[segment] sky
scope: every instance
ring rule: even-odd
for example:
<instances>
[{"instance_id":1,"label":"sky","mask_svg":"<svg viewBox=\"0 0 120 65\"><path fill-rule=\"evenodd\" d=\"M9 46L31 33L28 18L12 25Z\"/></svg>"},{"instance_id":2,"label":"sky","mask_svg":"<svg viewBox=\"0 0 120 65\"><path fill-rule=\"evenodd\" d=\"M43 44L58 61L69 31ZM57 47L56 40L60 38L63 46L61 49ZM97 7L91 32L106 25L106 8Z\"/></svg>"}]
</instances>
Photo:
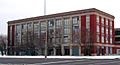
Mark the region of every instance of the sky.
<instances>
[{"instance_id":1,"label":"sky","mask_svg":"<svg viewBox=\"0 0 120 65\"><path fill-rule=\"evenodd\" d=\"M52 14L64 12L78 10L92 8L96 8L100 10L108 13L115 16L115 28L120 28L120 4L119 0L46 0L46 14ZM44 15L44 0L0 0L0 35L3 34L3 35L7 35L7 22L13 20L21 19L26 18L38 16L40 16Z\"/></svg>"}]
</instances>

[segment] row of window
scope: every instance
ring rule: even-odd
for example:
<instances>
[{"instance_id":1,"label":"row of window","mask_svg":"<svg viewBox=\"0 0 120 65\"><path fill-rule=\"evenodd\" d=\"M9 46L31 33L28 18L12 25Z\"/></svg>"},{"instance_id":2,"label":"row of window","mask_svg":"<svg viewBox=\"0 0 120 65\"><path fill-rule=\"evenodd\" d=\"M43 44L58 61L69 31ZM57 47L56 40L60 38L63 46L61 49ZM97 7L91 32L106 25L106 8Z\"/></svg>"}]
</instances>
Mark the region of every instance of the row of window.
<instances>
[{"instance_id":1,"label":"row of window","mask_svg":"<svg viewBox=\"0 0 120 65\"><path fill-rule=\"evenodd\" d=\"M102 46L102 55L105 55L104 50L106 51L106 55L110 55L108 54L112 55L112 47L105 46L107 47ZM100 46L97 46L97 55L100 55ZM105 48L106 48L106 49L105 50Z\"/></svg>"},{"instance_id":2,"label":"row of window","mask_svg":"<svg viewBox=\"0 0 120 65\"><path fill-rule=\"evenodd\" d=\"M15 32L16 30L16 41L19 41L17 40L21 41L21 37L22 39L21 35L24 36L24 34L21 34L29 31L32 31L30 32L35 31L33 32L34 34L34 35L39 37L40 32L41 34L41 35L45 33L46 31L46 26L48 25L48 37L49 36L55 35L53 34L56 33L54 32L56 28L56 31L60 30L60 31L62 30L59 28L63 28L61 27L64 26L63 32L64 30L63 34L64 32L64 36L63 39L64 37L64 42L68 42L70 39L69 35L71 31L70 18L64 18L63 22L64 21L63 25L62 24L62 20L61 19L57 19L55 23L54 21L56 20L50 19L52 20L48 20L48 24L46 22L44 21L40 22L40 25L39 22L30 23L32 22L25 24L23 24L19 25L21 24L16 25L15 29L16 27ZM72 21L73 25L73 28L72 28L74 32L78 32L77 33L79 32L79 16L75 16L77 17L73 17L72 19L73 23ZM60 32L56 32L57 33L62 33ZM80 35L76 35L78 36Z\"/></svg>"},{"instance_id":3,"label":"row of window","mask_svg":"<svg viewBox=\"0 0 120 65\"><path fill-rule=\"evenodd\" d=\"M108 22L109 20L102 17L101 19L102 26L101 26L101 33L103 34L100 36L100 16L98 16L96 17L97 20L96 21L97 22L97 42L100 42L100 37L101 37L101 41L102 41L102 43L104 43L104 41L106 41L106 43L108 43L108 39L109 39L108 37L108 33L109 32L108 29L110 29L110 43L112 43L112 21L110 21L110 26L108 26L108 24L109 22ZM104 37L104 34L106 33L106 38ZM104 27L105 25L106 27ZM106 21L106 22L105 22ZM105 24L106 24L106 25ZM104 38L105 38L105 39Z\"/></svg>"}]
</instances>

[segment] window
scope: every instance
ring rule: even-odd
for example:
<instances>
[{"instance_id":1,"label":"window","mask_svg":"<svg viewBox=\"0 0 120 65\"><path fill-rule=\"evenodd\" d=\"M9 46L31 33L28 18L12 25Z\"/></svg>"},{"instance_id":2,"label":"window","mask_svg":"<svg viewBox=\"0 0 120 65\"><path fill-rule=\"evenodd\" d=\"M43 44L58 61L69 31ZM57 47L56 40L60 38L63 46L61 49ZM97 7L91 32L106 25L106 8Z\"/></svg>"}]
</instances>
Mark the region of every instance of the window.
<instances>
[{"instance_id":1,"label":"window","mask_svg":"<svg viewBox=\"0 0 120 65\"><path fill-rule=\"evenodd\" d=\"M104 27L102 27L102 34L104 34Z\"/></svg>"},{"instance_id":2,"label":"window","mask_svg":"<svg viewBox=\"0 0 120 65\"><path fill-rule=\"evenodd\" d=\"M110 53L112 56L112 47L110 47Z\"/></svg>"},{"instance_id":3,"label":"window","mask_svg":"<svg viewBox=\"0 0 120 65\"><path fill-rule=\"evenodd\" d=\"M26 24L22 24L22 29L26 29L25 30L27 29L27 25Z\"/></svg>"},{"instance_id":4,"label":"window","mask_svg":"<svg viewBox=\"0 0 120 65\"><path fill-rule=\"evenodd\" d=\"M97 16L96 22L97 20L97 25L99 25L99 16Z\"/></svg>"},{"instance_id":5,"label":"window","mask_svg":"<svg viewBox=\"0 0 120 65\"><path fill-rule=\"evenodd\" d=\"M120 35L120 31L115 31L115 35Z\"/></svg>"},{"instance_id":6,"label":"window","mask_svg":"<svg viewBox=\"0 0 120 65\"><path fill-rule=\"evenodd\" d=\"M108 19L106 19L106 25L108 25Z\"/></svg>"},{"instance_id":7,"label":"window","mask_svg":"<svg viewBox=\"0 0 120 65\"><path fill-rule=\"evenodd\" d=\"M102 18L102 24L104 27L104 18Z\"/></svg>"},{"instance_id":8,"label":"window","mask_svg":"<svg viewBox=\"0 0 120 65\"><path fill-rule=\"evenodd\" d=\"M16 41L14 41L18 44L22 43L21 42L21 25L16 25L16 34L15 38L16 36Z\"/></svg>"},{"instance_id":9,"label":"window","mask_svg":"<svg viewBox=\"0 0 120 65\"><path fill-rule=\"evenodd\" d=\"M32 27L32 23L27 23L27 25L28 27Z\"/></svg>"},{"instance_id":10,"label":"window","mask_svg":"<svg viewBox=\"0 0 120 65\"><path fill-rule=\"evenodd\" d=\"M106 43L108 43L108 35L106 35Z\"/></svg>"},{"instance_id":11,"label":"window","mask_svg":"<svg viewBox=\"0 0 120 65\"><path fill-rule=\"evenodd\" d=\"M97 33L99 33L99 25L97 25Z\"/></svg>"},{"instance_id":12,"label":"window","mask_svg":"<svg viewBox=\"0 0 120 65\"><path fill-rule=\"evenodd\" d=\"M99 42L100 38L99 39L99 35L97 35L97 42Z\"/></svg>"},{"instance_id":13,"label":"window","mask_svg":"<svg viewBox=\"0 0 120 65\"><path fill-rule=\"evenodd\" d=\"M69 18L64 18L64 26L68 26L70 23Z\"/></svg>"},{"instance_id":14,"label":"window","mask_svg":"<svg viewBox=\"0 0 120 65\"><path fill-rule=\"evenodd\" d=\"M61 38L56 38L56 43L61 43Z\"/></svg>"},{"instance_id":15,"label":"window","mask_svg":"<svg viewBox=\"0 0 120 65\"><path fill-rule=\"evenodd\" d=\"M64 29L64 35L68 35L70 33L70 29L66 28L68 29Z\"/></svg>"},{"instance_id":16,"label":"window","mask_svg":"<svg viewBox=\"0 0 120 65\"><path fill-rule=\"evenodd\" d=\"M100 54L100 48L101 47L97 46L97 56L101 55Z\"/></svg>"},{"instance_id":17,"label":"window","mask_svg":"<svg viewBox=\"0 0 120 65\"><path fill-rule=\"evenodd\" d=\"M108 33L108 28L106 26L106 36Z\"/></svg>"},{"instance_id":18,"label":"window","mask_svg":"<svg viewBox=\"0 0 120 65\"><path fill-rule=\"evenodd\" d=\"M10 45L12 45L12 26L10 26Z\"/></svg>"},{"instance_id":19,"label":"window","mask_svg":"<svg viewBox=\"0 0 120 65\"><path fill-rule=\"evenodd\" d=\"M90 29L90 16L88 14L86 17L86 29Z\"/></svg>"},{"instance_id":20,"label":"window","mask_svg":"<svg viewBox=\"0 0 120 65\"><path fill-rule=\"evenodd\" d=\"M119 37L115 37L115 41L120 41L120 38Z\"/></svg>"},{"instance_id":21,"label":"window","mask_svg":"<svg viewBox=\"0 0 120 65\"><path fill-rule=\"evenodd\" d=\"M56 25L56 27L60 27L62 24L62 23L61 19L56 19L56 23L55 21Z\"/></svg>"},{"instance_id":22,"label":"window","mask_svg":"<svg viewBox=\"0 0 120 65\"><path fill-rule=\"evenodd\" d=\"M110 29L110 35L112 35L112 29Z\"/></svg>"},{"instance_id":23,"label":"window","mask_svg":"<svg viewBox=\"0 0 120 65\"><path fill-rule=\"evenodd\" d=\"M109 53L107 45L106 48L106 55L110 54Z\"/></svg>"},{"instance_id":24,"label":"window","mask_svg":"<svg viewBox=\"0 0 120 65\"><path fill-rule=\"evenodd\" d=\"M104 43L104 36L102 36L102 43Z\"/></svg>"},{"instance_id":25,"label":"window","mask_svg":"<svg viewBox=\"0 0 120 65\"><path fill-rule=\"evenodd\" d=\"M46 31L46 26L47 26L46 22L41 22L40 27L41 25L40 29L41 27L41 31Z\"/></svg>"},{"instance_id":26,"label":"window","mask_svg":"<svg viewBox=\"0 0 120 65\"><path fill-rule=\"evenodd\" d=\"M64 41L65 43L69 42L69 40L68 36L64 36Z\"/></svg>"},{"instance_id":27,"label":"window","mask_svg":"<svg viewBox=\"0 0 120 65\"><path fill-rule=\"evenodd\" d=\"M72 18L73 25L78 25L79 23L79 16L76 16Z\"/></svg>"},{"instance_id":28,"label":"window","mask_svg":"<svg viewBox=\"0 0 120 65\"><path fill-rule=\"evenodd\" d=\"M54 21L52 20L48 20L48 26L50 27L54 26Z\"/></svg>"},{"instance_id":29,"label":"window","mask_svg":"<svg viewBox=\"0 0 120 65\"><path fill-rule=\"evenodd\" d=\"M112 28L112 21L110 21L110 25Z\"/></svg>"},{"instance_id":30,"label":"window","mask_svg":"<svg viewBox=\"0 0 120 65\"><path fill-rule=\"evenodd\" d=\"M104 46L102 46L102 55L104 55Z\"/></svg>"},{"instance_id":31,"label":"window","mask_svg":"<svg viewBox=\"0 0 120 65\"><path fill-rule=\"evenodd\" d=\"M112 45L112 35L110 38L110 42Z\"/></svg>"}]
</instances>

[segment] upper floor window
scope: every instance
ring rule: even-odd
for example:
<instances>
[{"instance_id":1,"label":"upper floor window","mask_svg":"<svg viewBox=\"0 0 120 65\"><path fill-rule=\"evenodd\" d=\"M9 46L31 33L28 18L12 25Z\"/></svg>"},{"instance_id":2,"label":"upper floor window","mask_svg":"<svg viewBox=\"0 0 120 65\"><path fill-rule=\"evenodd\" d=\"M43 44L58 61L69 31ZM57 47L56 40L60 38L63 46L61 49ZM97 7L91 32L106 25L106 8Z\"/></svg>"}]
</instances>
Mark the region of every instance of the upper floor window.
<instances>
[{"instance_id":1,"label":"upper floor window","mask_svg":"<svg viewBox=\"0 0 120 65\"><path fill-rule=\"evenodd\" d=\"M102 43L104 43L104 36L102 34Z\"/></svg>"},{"instance_id":2,"label":"upper floor window","mask_svg":"<svg viewBox=\"0 0 120 65\"><path fill-rule=\"evenodd\" d=\"M10 26L10 31L12 31L12 26Z\"/></svg>"},{"instance_id":3,"label":"upper floor window","mask_svg":"<svg viewBox=\"0 0 120 65\"><path fill-rule=\"evenodd\" d=\"M97 35L97 42L101 41L100 40L99 35Z\"/></svg>"},{"instance_id":4,"label":"upper floor window","mask_svg":"<svg viewBox=\"0 0 120 65\"><path fill-rule=\"evenodd\" d=\"M112 36L110 36L110 42L112 45Z\"/></svg>"},{"instance_id":5,"label":"upper floor window","mask_svg":"<svg viewBox=\"0 0 120 65\"><path fill-rule=\"evenodd\" d=\"M106 27L106 34L108 34L108 27Z\"/></svg>"},{"instance_id":6,"label":"upper floor window","mask_svg":"<svg viewBox=\"0 0 120 65\"><path fill-rule=\"evenodd\" d=\"M102 27L102 34L104 34L104 27Z\"/></svg>"},{"instance_id":7,"label":"upper floor window","mask_svg":"<svg viewBox=\"0 0 120 65\"><path fill-rule=\"evenodd\" d=\"M99 33L99 25L97 25L97 33Z\"/></svg>"},{"instance_id":8,"label":"upper floor window","mask_svg":"<svg viewBox=\"0 0 120 65\"><path fill-rule=\"evenodd\" d=\"M98 15L96 20L98 25L99 25L99 17Z\"/></svg>"},{"instance_id":9,"label":"upper floor window","mask_svg":"<svg viewBox=\"0 0 120 65\"><path fill-rule=\"evenodd\" d=\"M86 29L89 29L90 27L90 16L88 14L86 17Z\"/></svg>"},{"instance_id":10,"label":"upper floor window","mask_svg":"<svg viewBox=\"0 0 120 65\"><path fill-rule=\"evenodd\" d=\"M56 23L55 21L56 25L56 27L60 27L62 24L62 23L61 19L56 19Z\"/></svg>"},{"instance_id":11,"label":"upper floor window","mask_svg":"<svg viewBox=\"0 0 120 65\"><path fill-rule=\"evenodd\" d=\"M54 20L48 20L48 26L50 27L54 26Z\"/></svg>"},{"instance_id":12,"label":"upper floor window","mask_svg":"<svg viewBox=\"0 0 120 65\"><path fill-rule=\"evenodd\" d=\"M110 29L110 35L112 35L112 29Z\"/></svg>"},{"instance_id":13,"label":"upper floor window","mask_svg":"<svg viewBox=\"0 0 120 65\"><path fill-rule=\"evenodd\" d=\"M66 26L70 25L70 23L69 18L64 18L64 26Z\"/></svg>"},{"instance_id":14,"label":"upper floor window","mask_svg":"<svg viewBox=\"0 0 120 65\"><path fill-rule=\"evenodd\" d=\"M74 16L76 17L72 17L73 26L74 25L78 25L79 23L79 16Z\"/></svg>"},{"instance_id":15,"label":"upper floor window","mask_svg":"<svg viewBox=\"0 0 120 65\"><path fill-rule=\"evenodd\" d=\"M27 25L26 24L22 24L22 29L27 29Z\"/></svg>"},{"instance_id":16,"label":"upper floor window","mask_svg":"<svg viewBox=\"0 0 120 65\"><path fill-rule=\"evenodd\" d=\"M102 18L102 21L101 21L104 26L104 18Z\"/></svg>"},{"instance_id":17,"label":"upper floor window","mask_svg":"<svg viewBox=\"0 0 120 65\"><path fill-rule=\"evenodd\" d=\"M110 21L110 25L112 28L112 21Z\"/></svg>"},{"instance_id":18,"label":"upper floor window","mask_svg":"<svg viewBox=\"0 0 120 65\"><path fill-rule=\"evenodd\" d=\"M106 19L106 25L108 25L108 19Z\"/></svg>"},{"instance_id":19,"label":"upper floor window","mask_svg":"<svg viewBox=\"0 0 120 65\"><path fill-rule=\"evenodd\" d=\"M43 21L42 23L41 21L40 27L41 25L40 29L41 27L41 31L46 31L46 29L47 25L45 21Z\"/></svg>"},{"instance_id":20,"label":"upper floor window","mask_svg":"<svg viewBox=\"0 0 120 65\"><path fill-rule=\"evenodd\" d=\"M108 35L106 35L106 43L108 43Z\"/></svg>"},{"instance_id":21,"label":"upper floor window","mask_svg":"<svg viewBox=\"0 0 120 65\"><path fill-rule=\"evenodd\" d=\"M33 28L32 27L32 23L27 23L28 30L29 29Z\"/></svg>"}]
</instances>

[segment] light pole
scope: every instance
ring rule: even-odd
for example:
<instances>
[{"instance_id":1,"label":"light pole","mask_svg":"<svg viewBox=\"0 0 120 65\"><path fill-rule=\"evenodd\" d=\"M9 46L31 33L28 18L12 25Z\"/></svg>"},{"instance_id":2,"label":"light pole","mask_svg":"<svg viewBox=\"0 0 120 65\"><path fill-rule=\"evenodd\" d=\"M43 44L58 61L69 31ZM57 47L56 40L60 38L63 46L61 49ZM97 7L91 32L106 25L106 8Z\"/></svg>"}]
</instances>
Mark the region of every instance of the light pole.
<instances>
[{"instance_id":1,"label":"light pole","mask_svg":"<svg viewBox=\"0 0 120 65\"><path fill-rule=\"evenodd\" d=\"M46 27L46 35L45 46L45 58L47 58L47 25ZM46 14L46 0L44 0L44 17ZM47 24L47 21L46 22Z\"/></svg>"}]
</instances>

